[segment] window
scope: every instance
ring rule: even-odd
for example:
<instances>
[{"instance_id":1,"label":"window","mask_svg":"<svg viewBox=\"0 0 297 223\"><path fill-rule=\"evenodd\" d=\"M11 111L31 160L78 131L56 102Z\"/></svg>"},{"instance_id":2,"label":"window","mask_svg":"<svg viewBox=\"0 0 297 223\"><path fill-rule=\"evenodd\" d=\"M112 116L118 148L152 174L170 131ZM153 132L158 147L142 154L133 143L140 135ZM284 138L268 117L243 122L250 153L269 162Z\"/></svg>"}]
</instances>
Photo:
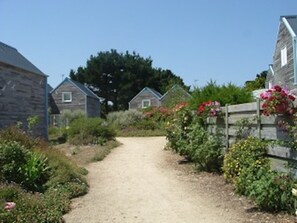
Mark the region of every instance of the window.
<instances>
[{"instance_id":1,"label":"window","mask_svg":"<svg viewBox=\"0 0 297 223\"><path fill-rule=\"evenodd\" d=\"M62 102L71 102L72 100L72 93L70 92L62 92Z\"/></svg>"},{"instance_id":2,"label":"window","mask_svg":"<svg viewBox=\"0 0 297 223\"><path fill-rule=\"evenodd\" d=\"M281 51L281 67L285 66L287 63L287 49L285 46Z\"/></svg>"},{"instance_id":3,"label":"window","mask_svg":"<svg viewBox=\"0 0 297 223\"><path fill-rule=\"evenodd\" d=\"M143 100L142 101L142 108L146 108L151 106L151 100L149 99L145 99Z\"/></svg>"}]
</instances>

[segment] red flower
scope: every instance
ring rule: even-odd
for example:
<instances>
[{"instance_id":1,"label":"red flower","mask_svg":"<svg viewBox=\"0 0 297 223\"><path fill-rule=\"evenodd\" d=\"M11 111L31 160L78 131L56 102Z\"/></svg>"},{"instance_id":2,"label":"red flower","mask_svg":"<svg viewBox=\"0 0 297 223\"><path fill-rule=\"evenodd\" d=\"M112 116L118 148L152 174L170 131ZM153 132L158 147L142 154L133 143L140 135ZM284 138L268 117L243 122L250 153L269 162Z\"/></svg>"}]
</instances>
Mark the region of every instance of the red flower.
<instances>
[{"instance_id":1,"label":"red flower","mask_svg":"<svg viewBox=\"0 0 297 223\"><path fill-rule=\"evenodd\" d=\"M295 101L295 96L291 94L289 96L290 100Z\"/></svg>"},{"instance_id":2,"label":"red flower","mask_svg":"<svg viewBox=\"0 0 297 223\"><path fill-rule=\"evenodd\" d=\"M282 90L282 89L279 85L275 85L273 88L278 92L281 92Z\"/></svg>"},{"instance_id":3,"label":"red flower","mask_svg":"<svg viewBox=\"0 0 297 223\"><path fill-rule=\"evenodd\" d=\"M293 101L295 100L295 96L292 94L286 89L283 89L279 86L277 85L272 88L261 94L261 98L265 101L262 105L263 110L263 114L267 116L277 114L293 114L294 112L294 105Z\"/></svg>"}]
</instances>

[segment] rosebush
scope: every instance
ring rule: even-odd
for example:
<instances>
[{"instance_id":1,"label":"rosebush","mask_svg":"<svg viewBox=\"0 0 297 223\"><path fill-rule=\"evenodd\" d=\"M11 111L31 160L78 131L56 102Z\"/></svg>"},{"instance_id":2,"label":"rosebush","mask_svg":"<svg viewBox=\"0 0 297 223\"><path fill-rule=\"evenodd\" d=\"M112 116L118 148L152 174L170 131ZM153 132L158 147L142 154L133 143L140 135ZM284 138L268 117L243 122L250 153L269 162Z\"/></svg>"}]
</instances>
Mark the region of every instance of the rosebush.
<instances>
[{"instance_id":1,"label":"rosebush","mask_svg":"<svg viewBox=\"0 0 297 223\"><path fill-rule=\"evenodd\" d=\"M199 106L198 111L198 115L208 117L215 117L220 115L221 114L221 110L220 103L217 101L207 101L209 102L204 102Z\"/></svg>"},{"instance_id":2,"label":"rosebush","mask_svg":"<svg viewBox=\"0 0 297 223\"><path fill-rule=\"evenodd\" d=\"M187 135L189 131L189 126L192 122L193 118L193 114L189 108L189 104L186 102L182 102L180 103L174 107L172 120L167 122L166 129L166 138L168 139L170 148L182 155L187 155L185 151L184 153L183 147L184 149L184 143L188 142L187 141Z\"/></svg>"},{"instance_id":3,"label":"rosebush","mask_svg":"<svg viewBox=\"0 0 297 223\"><path fill-rule=\"evenodd\" d=\"M294 113L294 105L295 95L288 91L288 90L281 87L279 85L275 85L275 86L268 90L262 93L261 93L260 97L264 100L264 102L262 106L263 110L263 114L267 116L280 114L293 115Z\"/></svg>"},{"instance_id":4,"label":"rosebush","mask_svg":"<svg viewBox=\"0 0 297 223\"><path fill-rule=\"evenodd\" d=\"M210 134L208 131L203 128L199 122L194 122L189 128L188 140L185 147L189 152L189 154L194 163L198 171L217 172L221 172L223 161L223 149L222 140L219 133L214 134Z\"/></svg>"}]
</instances>

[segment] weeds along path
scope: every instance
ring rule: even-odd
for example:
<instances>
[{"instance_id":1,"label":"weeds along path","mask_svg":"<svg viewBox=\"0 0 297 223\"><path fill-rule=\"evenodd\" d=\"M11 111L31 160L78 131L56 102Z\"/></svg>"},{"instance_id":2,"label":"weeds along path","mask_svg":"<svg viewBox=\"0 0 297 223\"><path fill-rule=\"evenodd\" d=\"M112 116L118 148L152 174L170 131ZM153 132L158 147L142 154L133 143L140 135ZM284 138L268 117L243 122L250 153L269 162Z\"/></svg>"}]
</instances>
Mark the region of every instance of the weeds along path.
<instances>
[{"instance_id":1,"label":"weeds along path","mask_svg":"<svg viewBox=\"0 0 297 223\"><path fill-rule=\"evenodd\" d=\"M93 163L87 167L89 171L88 178L90 185L90 190L87 195L73 200L72 207L72 211L65 216L66 223L107 223L111 222L116 223L199 223L215 223L224 222L232 223L245 222L238 214L235 210L230 209L226 210L222 203L225 201L217 201L212 198L208 200L208 195L206 191L197 191L195 185L197 181L191 179L191 175L186 174L173 168L168 160L172 153L163 149L165 145L166 141L164 137L151 137L147 138L117 138L123 144L112 151L110 155L101 162Z\"/></svg>"}]
</instances>

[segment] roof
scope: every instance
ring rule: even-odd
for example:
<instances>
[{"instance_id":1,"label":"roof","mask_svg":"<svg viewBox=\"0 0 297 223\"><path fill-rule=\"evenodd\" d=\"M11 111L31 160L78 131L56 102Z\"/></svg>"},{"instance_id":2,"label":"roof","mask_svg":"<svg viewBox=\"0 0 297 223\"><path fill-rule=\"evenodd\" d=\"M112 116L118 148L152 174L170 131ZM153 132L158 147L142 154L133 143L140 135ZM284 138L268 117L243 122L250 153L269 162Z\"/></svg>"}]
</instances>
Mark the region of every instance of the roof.
<instances>
[{"instance_id":1,"label":"roof","mask_svg":"<svg viewBox=\"0 0 297 223\"><path fill-rule=\"evenodd\" d=\"M0 43L0 62L28 71L33 73L45 76L45 74L41 71L28 60L14 48L8 45L1 42Z\"/></svg>"},{"instance_id":2,"label":"roof","mask_svg":"<svg viewBox=\"0 0 297 223\"><path fill-rule=\"evenodd\" d=\"M287 16L281 16L281 19L284 18L286 19L290 27L295 34L296 37L297 33L297 15L291 15Z\"/></svg>"},{"instance_id":3,"label":"roof","mask_svg":"<svg viewBox=\"0 0 297 223\"><path fill-rule=\"evenodd\" d=\"M162 94L155 90L151 88L147 87L146 87L149 91L153 92L153 95L154 93L157 97L158 98L160 99L162 96Z\"/></svg>"},{"instance_id":4,"label":"roof","mask_svg":"<svg viewBox=\"0 0 297 223\"><path fill-rule=\"evenodd\" d=\"M67 82L70 82L71 83L78 88L87 96L101 100L100 99L100 98L87 87L84 85L76 81L72 80L67 77L57 86L57 87L50 92L51 93L55 91L57 89L62 85Z\"/></svg>"},{"instance_id":5,"label":"roof","mask_svg":"<svg viewBox=\"0 0 297 223\"><path fill-rule=\"evenodd\" d=\"M137 97L143 92L146 90L150 92L159 100L162 98L162 94L155 90L151 88L147 87L146 87L142 89L136 96L131 99L129 103Z\"/></svg>"},{"instance_id":6,"label":"roof","mask_svg":"<svg viewBox=\"0 0 297 223\"><path fill-rule=\"evenodd\" d=\"M192 97L188 92L179 85L177 84L176 84L164 94L161 99L162 100L165 98L167 94L175 90L176 89L182 90L183 91L190 97Z\"/></svg>"}]
</instances>

